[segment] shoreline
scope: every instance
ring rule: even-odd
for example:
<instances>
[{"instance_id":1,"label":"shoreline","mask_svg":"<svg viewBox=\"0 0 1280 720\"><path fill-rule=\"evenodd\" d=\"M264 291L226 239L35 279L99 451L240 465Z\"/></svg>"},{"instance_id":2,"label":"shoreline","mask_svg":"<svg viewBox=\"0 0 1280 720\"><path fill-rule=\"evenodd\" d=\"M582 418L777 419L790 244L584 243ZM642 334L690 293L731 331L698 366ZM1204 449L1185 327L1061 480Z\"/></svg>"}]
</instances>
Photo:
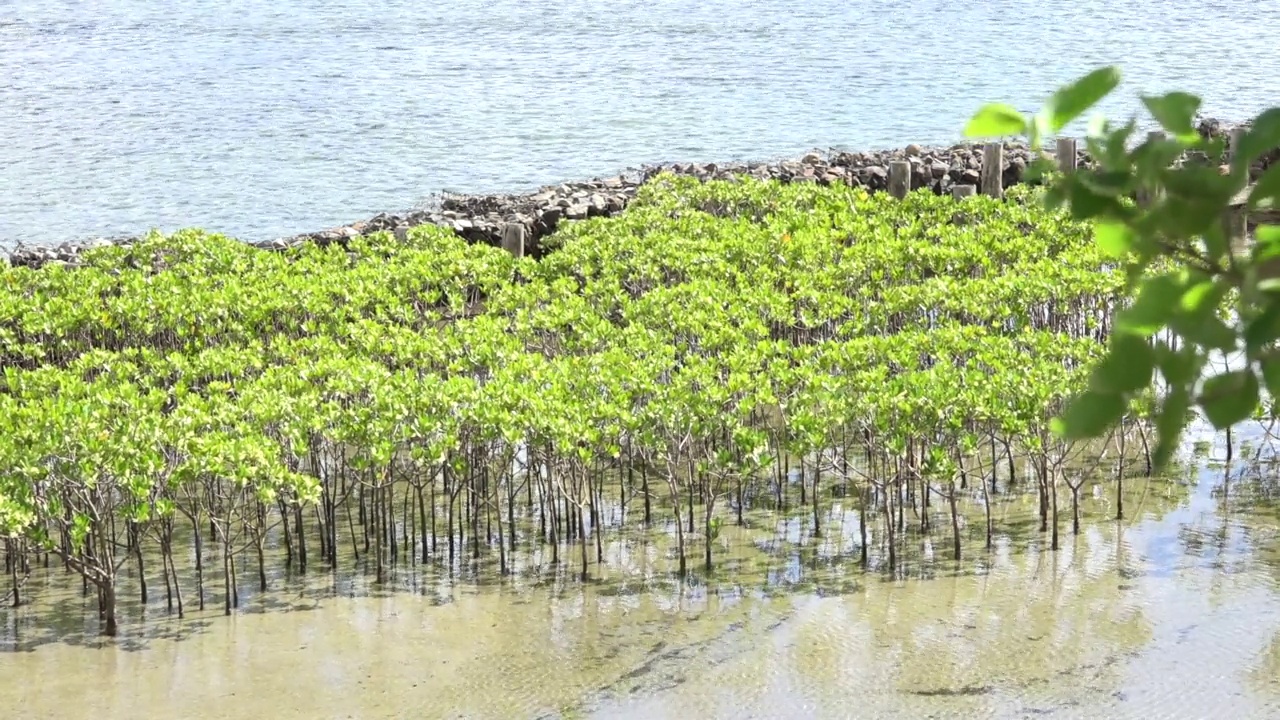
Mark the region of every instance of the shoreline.
<instances>
[{"instance_id":1,"label":"shoreline","mask_svg":"<svg viewBox=\"0 0 1280 720\"><path fill-rule=\"evenodd\" d=\"M855 152L832 150L808 152L799 158L755 162L703 163L663 163L643 166L608 177L542 186L533 192L501 194L457 194L440 192L430 196L426 207L395 213L385 212L352 223L276 239L245 243L263 250L285 250L311 241L325 246L372 232L389 231L402 238L409 228L429 224L450 228L469 242L501 246L503 230L509 222L524 226L526 252L535 257L541 256L540 240L555 232L560 222L614 215L626 209L642 184L661 172L697 177L701 181L729 179L736 175L783 182L813 182L824 185L841 183L875 192L887 190L889 162L908 160L912 165L911 190L927 188L942 195L959 185L977 185L981 174L983 142L963 142L948 146L925 146L914 144L894 149ZM46 245L18 245L5 253L8 265L37 268L50 264L74 264L81 251L107 245L128 245L145 235L94 238ZM1020 184L1033 155L1025 141L1005 141L1002 180L1005 188ZM1197 130L1206 138L1221 137L1244 125L1206 117L1197 121ZM1280 151L1274 151L1255 165L1258 173L1280 158ZM1082 168L1092 163L1082 143L1076 158Z\"/></svg>"}]
</instances>

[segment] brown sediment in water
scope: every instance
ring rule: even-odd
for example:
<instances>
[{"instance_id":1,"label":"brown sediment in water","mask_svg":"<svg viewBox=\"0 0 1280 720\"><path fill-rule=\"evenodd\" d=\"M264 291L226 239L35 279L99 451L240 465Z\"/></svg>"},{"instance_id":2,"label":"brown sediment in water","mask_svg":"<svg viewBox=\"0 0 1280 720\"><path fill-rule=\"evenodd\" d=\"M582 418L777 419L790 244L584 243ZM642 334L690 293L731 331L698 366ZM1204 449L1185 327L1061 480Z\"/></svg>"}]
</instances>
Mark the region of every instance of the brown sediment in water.
<instances>
[{"instance_id":1,"label":"brown sediment in water","mask_svg":"<svg viewBox=\"0 0 1280 720\"><path fill-rule=\"evenodd\" d=\"M25 681L0 684L0 706L22 708L24 717L111 718L152 717L617 717L1018 717L1049 711L1063 717L1264 716L1280 707L1280 685L1264 674L1280 637L1273 509L1257 494L1266 488L1240 481L1228 508L1213 496L1221 489L1207 473L1196 488L1160 479L1131 481L1130 522L1107 519L1108 497L1086 493L1086 530L1056 553L1046 552L1033 523L1036 506L1015 495L1003 497L1006 533L972 568L930 558L933 538L915 536L902 578L862 573L838 560L857 540L856 514L833 504L827 537L800 537L804 523L757 509L746 528L726 527L721 571L683 581L673 576L668 532L621 534L607 543L603 575L585 584L565 573L533 573L535 548L522 549L524 571L505 583L490 582L492 569L452 578L440 568L398 567L389 586L377 588L366 574L344 570L285 575L275 571L267 594L247 588L242 610L224 619L216 608L179 620L154 599L144 608L127 600L120 640L97 639L79 583L56 568L35 573L32 605L0 611L6 649L0 665ZM1236 567L1229 575L1212 564L1224 559Z\"/></svg>"}]
</instances>

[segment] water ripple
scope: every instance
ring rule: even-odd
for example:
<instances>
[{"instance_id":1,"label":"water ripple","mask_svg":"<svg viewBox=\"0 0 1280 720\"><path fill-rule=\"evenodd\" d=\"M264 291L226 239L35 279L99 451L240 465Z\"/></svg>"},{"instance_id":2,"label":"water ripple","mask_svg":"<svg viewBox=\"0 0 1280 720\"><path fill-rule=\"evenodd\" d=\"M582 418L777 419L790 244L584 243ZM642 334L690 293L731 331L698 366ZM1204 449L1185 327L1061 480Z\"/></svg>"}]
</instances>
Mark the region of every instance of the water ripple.
<instances>
[{"instance_id":1,"label":"water ripple","mask_svg":"<svg viewBox=\"0 0 1280 720\"><path fill-rule=\"evenodd\" d=\"M507 0L437 4L394 0L371 4L352 0L196 0L175 4L136 0L89 5L69 0L17 0L0 9L0 245L199 226L254 240L324 227L411 205L444 187L467 191L514 190L661 160L722 160L775 157L827 146L863 148L953 140L969 115L984 100L1006 100L1029 110L1053 87L1102 62L1122 63L1130 83L1111 111L1129 111L1136 91L1186 88L1205 92L1208 113L1237 119L1267 106L1280 62L1271 45L1280 21L1248 2L1006 0L964 5L923 0L840 2L836 0L711 0L695 4L670 0L622 0L603 6Z\"/></svg>"}]
</instances>

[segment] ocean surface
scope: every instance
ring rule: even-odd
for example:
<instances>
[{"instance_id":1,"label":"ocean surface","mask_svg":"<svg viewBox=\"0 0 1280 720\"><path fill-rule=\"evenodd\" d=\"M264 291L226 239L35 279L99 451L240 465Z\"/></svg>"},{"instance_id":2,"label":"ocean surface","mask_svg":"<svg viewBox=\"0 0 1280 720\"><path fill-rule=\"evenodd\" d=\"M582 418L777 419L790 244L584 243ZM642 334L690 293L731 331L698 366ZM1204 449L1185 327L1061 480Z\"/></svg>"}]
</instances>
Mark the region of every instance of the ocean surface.
<instances>
[{"instance_id":1,"label":"ocean surface","mask_svg":"<svg viewBox=\"0 0 1280 720\"><path fill-rule=\"evenodd\" d=\"M612 2L340 0L83 0L8 0L0 5L0 247L197 226L255 241L308 231L414 206L437 191L515 191L564 180L606 175L647 162L767 159L828 147L868 149L957 140L967 118L985 101L1004 101L1033 110L1054 87L1100 65L1118 63L1127 77L1109 113L1131 113L1139 93L1183 89L1203 95L1205 115L1240 121L1275 103L1280 67L1280 0L1034 0L990 0L964 4L938 0L616 0Z\"/></svg>"}]
</instances>

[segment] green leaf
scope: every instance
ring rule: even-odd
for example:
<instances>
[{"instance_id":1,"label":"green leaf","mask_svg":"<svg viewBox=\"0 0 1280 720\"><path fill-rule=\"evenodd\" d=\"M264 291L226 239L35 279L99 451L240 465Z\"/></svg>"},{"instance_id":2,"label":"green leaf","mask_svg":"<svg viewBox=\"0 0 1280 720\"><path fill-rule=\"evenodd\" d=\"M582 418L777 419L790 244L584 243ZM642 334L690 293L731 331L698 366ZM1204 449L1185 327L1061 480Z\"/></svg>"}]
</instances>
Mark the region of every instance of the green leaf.
<instances>
[{"instance_id":1,"label":"green leaf","mask_svg":"<svg viewBox=\"0 0 1280 720\"><path fill-rule=\"evenodd\" d=\"M1254 209L1273 207L1280 207L1280 163L1267 169L1257 181L1249 195L1248 202L1249 208Z\"/></svg>"},{"instance_id":2,"label":"green leaf","mask_svg":"<svg viewBox=\"0 0 1280 720\"><path fill-rule=\"evenodd\" d=\"M1280 398L1280 354L1273 352L1261 360L1261 367L1263 379L1268 393L1274 401Z\"/></svg>"},{"instance_id":3,"label":"green leaf","mask_svg":"<svg viewBox=\"0 0 1280 720\"><path fill-rule=\"evenodd\" d=\"M1203 347L1227 351L1235 350L1238 338L1237 332L1227 326L1216 314L1206 313L1198 317L1187 314L1177 314L1170 318L1169 326L1186 339Z\"/></svg>"},{"instance_id":4,"label":"green leaf","mask_svg":"<svg viewBox=\"0 0 1280 720\"><path fill-rule=\"evenodd\" d=\"M1132 174L1126 171L1105 171L1101 172L1086 172L1079 175L1078 182L1089 190L1100 195L1115 197L1128 194L1131 190L1133 179Z\"/></svg>"},{"instance_id":5,"label":"green leaf","mask_svg":"<svg viewBox=\"0 0 1280 720\"><path fill-rule=\"evenodd\" d=\"M1101 137L1107 133L1109 129L1109 123L1104 115L1100 113L1094 113L1087 122L1086 131L1086 136L1092 138Z\"/></svg>"},{"instance_id":6,"label":"green leaf","mask_svg":"<svg viewBox=\"0 0 1280 720\"><path fill-rule=\"evenodd\" d=\"M1076 397L1069 402L1062 415L1050 424L1054 433L1067 440L1087 439L1102 436L1123 414L1127 406L1123 396L1089 391Z\"/></svg>"},{"instance_id":7,"label":"green leaf","mask_svg":"<svg viewBox=\"0 0 1280 720\"><path fill-rule=\"evenodd\" d=\"M1252 355L1270 343L1280 338L1280 303L1272 302L1264 309L1262 313L1248 321L1245 325L1244 331L1245 349L1248 354Z\"/></svg>"},{"instance_id":8,"label":"green leaf","mask_svg":"<svg viewBox=\"0 0 1280 720\"><path fill-rule=\"evenodd\" d=\"M1256 375L1249 369L1222 373L1206 380L1200 393L1199 404L1207 418L1216 429L1223 429L1250 417L1258 406L1259 394L1259 384Z\"/></svg>"},{"instance_id":9,"label":"green leaf","mask_svg":"<svg viewBox=\"0 0 1280 720\"><path fill-rule=\"evenodd\" d=\"M1128 154L1127 145L1130 138L1137 130L1136 120L1131 119L1126 125L1112 132L1105 140L1103 156L1107 167L1114 169L1130 169L1132 161Z\"/></svg>"},{"instance_id":10,"label":"green leaf","mask_svg":"<svg viewBox=\"0 0 1280 720\"><path fill-rule=\"evenodd\" d=\"M1177 198L1200 201L1210 201L1224 205L1243 185L1243 178L1236 176L1227 176L1220 174L1216 168L1189 165L1175 169L1163 169L1160 176L1162 185L1169 195Z\"/></svg>"},{"instance_id":11,"label":"green leaf","mask_svg":"<svg viewBox=\"0 0 1280 720\"><path fill-rule=\"evenodd\" d=\"M1045 111L1050 131L1056 133L1096 104L1110 93L1120 83L1120 73L1118 68L1111 66L1094 70L1073 83L1057 90L1046 105Z\"/></svg>"},{"instance_id":12,"label":"green leaf","mask_svg":"<svg viewBox=\"0 0 1280 720\"><path fill-rule=\"evenodd\" d=\"M1049 176L1058 171L1057 165L1050 159L1043 157L1038 157L1029 164L1024 174L1024 178L1025 182L1033 184L1042 181L1045 177Z\"/></svg>"},{"instance_id":13,"label":"green leaf","mask_svg":"<svg viewBox=\"0 0 1280 720\"><path fill-rule=\"evenodd\" d=\"M1108 256L1119 259L1124 257L1128 254L1134 243L1134 234L1126 224L1108 220L1095 222L1095 239L1098 245Z\"/></svg>"},{"instance_id":14,"label":"green leaf","mask_svg":"<svg viewBox=\"0 0 1280 720\"><path fill-rule=\"evenodd\" d=\"M1229 283L1205 279L1191 285L1183 294L1179 302L1179 306L1181 311L1195 317L1198 317L1213 311L1225 296L1229 289Z\"/></svg>"},{"instance_id":15,"label":"green leaf","mask_svg":"<svg viewBox=\"0 0 1280 720\"><path fill-rule=\"evenodd\" d=\"M1168 394L1161 406L1160 412L1156 420L1157 440L1152 460L1153 470L1159 472L1165 468L1178 444L1187 420L1187 412L1190 407L1190 395L1185 387L1176 387Z\"/></svg>"},{"instance_id":16,"label":"green leaf","mask_svg":"<svg viewBox=\"0 0 1280 720\"><path fill-rule=\"evenodd\" d=\"M1072 217L1078 220L1097 218L1109 218L1124 217L1123 209L1117 198L1121 192L1105 184L1108 178L1089 173L1075 173L1068 176L1064 183Z\"/></svg>"},{"instance_id":17,"label":"green leaf","mask_svg":"<svg viewBox=\"0 0 1280 720\"><path fill-rule=\"evenodd\" d=\"M1103 394L1121 394L1135 392L1148 386L1151 380L1156 358L1155 352L1145 340L1135 335L1117 334L1112 337L1110 351L1094 368L1090 377L1090 389Z\"/></svg>"},{"instance_id":18,"label":"green leaf","mask_svg":"<svg viewBox=\"0 0 1280 720\"><path fill-rule=\"evenodd\" d=\"M965 137L990 137L1022 134L1027 129L1027 122L1023 115L1014 108L1006 104L994 103L983 106L971 119L964 129Z\"/></svg>"},{"instance_id":19,"label":"green leaf","mask_svg":"<svg viewBox=\"0 0 1280 720\"><path fill-rule=\"evenodd\" d=\"M1233 151L1233 167L1247 167L1255 160L1271 150L1280 147L1280 108L1272 108L1260 114L1254 121L1251 128L1240 140L1239 146Z\"/></svg>"},{"instance_id":20,"label":"green leaf","mask_svg":"<svg viewBox=\"0 0 1280 720\"><path fill-rule=\"evenodd\" d=\"M1158 364L1167 384L1174 388L1184 388L1191 383L1195 378L1197 359L1196 348L1184 346L1181 350L1174 352L1162 343L1157 348Z\"/></svg>"},{"instance_id":21,"label":"green leaf","mask_svg":"<svg viewBox=\"0 0 1280 720\"><path fill-rule=\"evenodd\" d=\"M1162 328L1175 314L1182 291L1180 283L1171 275L1167 274L1148 278L1143 284L1134 303L1115 315L1115 330L1145 336L1150 335Z\"/></svg>"},{"instance_id":22,"label":"green leaf","mask_svg":"<svg viewBox=\"0 0 1280 720\"><path fill-rule=\"evenodd\" d=\"M1280 246L1280 225L1260 225L1255 228L1255 239L1258 245L1275 245Z\"/></svg>"},{"instance_id":23,"label":"green leaf","mask_svg":"<svg viewBox=\"0 0 1280 720\"><path fill-rule=\"evenodd\" d=\"M1171 92L1161 96L1142 96L1142 102L1165 130L1176 136L1194 138L1196 134L1194 118L1201 105L1201 98L1182 92Z\"/></svg>"}]
</instances>

